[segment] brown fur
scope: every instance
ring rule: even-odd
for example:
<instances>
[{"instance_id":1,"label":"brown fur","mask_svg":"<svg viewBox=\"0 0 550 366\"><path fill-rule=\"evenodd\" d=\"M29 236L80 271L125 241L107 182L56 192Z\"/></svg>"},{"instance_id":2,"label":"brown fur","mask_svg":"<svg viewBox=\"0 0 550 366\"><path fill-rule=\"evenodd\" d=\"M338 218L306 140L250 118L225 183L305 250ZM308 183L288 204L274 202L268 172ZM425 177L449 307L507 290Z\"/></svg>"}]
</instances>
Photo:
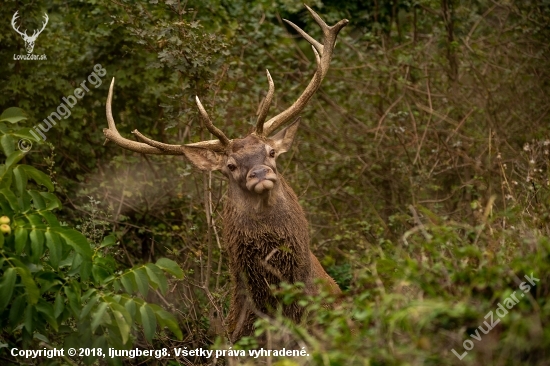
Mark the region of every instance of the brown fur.
<instances>
[{"instance_id":1,"label":"brown fur","mask_svg":"<svg viewBox=\"0 0 550 366\"><path fill-rule=\"evenodd\" d=\"M186 155L194 164L202 169L219 170L229 179L227 198L224 204L223 217L224 226L223 235L228 254L232 288L231 303L228 318L228 328L232 342L254 331L253 323L259 314L270 315L279 305L277 299L272 295L271 285L277 286L283 281L290 283L301 282L305 284L305 294L315 294L318 290L314 280L320 279L322 284L334 295L341 292L337 284L324 270L309 248L308 222L295 193L278 172L275 161L277 156L289 149L297 129L298 122L289 126L268 140L252 134L243 139L234 139L223 154L192 150ZM298 323L301 319L304 311L298 304L283 305L283 314ZM255 183L269 178L273 183L272 188L258 191L253 190ZM253 172L265 173L265 178L258 179ZM270 151L277 154L272 157Z\"/></svg>"}]
</instances>

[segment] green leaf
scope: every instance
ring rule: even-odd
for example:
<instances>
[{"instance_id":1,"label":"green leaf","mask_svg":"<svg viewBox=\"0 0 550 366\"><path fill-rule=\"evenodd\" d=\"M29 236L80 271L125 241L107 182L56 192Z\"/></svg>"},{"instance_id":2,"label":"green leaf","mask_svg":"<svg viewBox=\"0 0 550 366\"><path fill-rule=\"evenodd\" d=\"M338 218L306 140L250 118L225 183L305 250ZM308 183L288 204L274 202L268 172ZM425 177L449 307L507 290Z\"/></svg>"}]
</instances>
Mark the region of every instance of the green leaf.
<instances>
[{"instance_id":1,"label":"green leaf","mask_svg":"<svg viewBox=\"0 0 550 366\"><path fill-rule=\"evenodd\" d=\"M168 289L168 285L167 280L164 274L160 268L154 264L150 263L145 264L145 268L151 282L155 283L160 289L162 294L165 294Z\"/></svg>"},{"instance_id":2,"label":"green leaf","mask_svg":"<svg viewBox=\"0 0 550 366\"><path fill-rule=\"evenodd\" d=\"M116 239L115 235L111 234L103 238L103 240L100 246L100 248L108 247L116 244Z\"/></svg>"},{"instance_id":3,"label":"green leaf","mask_svg":"<svg viewBox=\"0 0 550 366\"><path fill-rule=\"evenodd\" d=\"M78 316L78 314L80 314L81 305L79 297L79 294L75 286L77 286L74 282L69 285L64 286L64 291L68 299L68 303L74 315Z\"/></svg>"},{"instance_id":4,"label":"green leaf","mask_svg":"<svg viewBox=\"0 0 550 366\"><path fill-rule=\"evenodd\" d=\"M7 134L4 134L0 139L0 144L4 152L5 157L6 156L10 156L15 150L14 145L15 145L13 137Z\"/></svg>"},{"instance_id":5,"label":"green leaf","mask_svg":"<svg viewBox=\"0 0 550 366\"><path fill-rule=\"evenodd\" d=\"M124 303L124 306L132 318L133 316L134 318L136 311L136 305L132 298L130 299Z\"/></svg>"},{"instance_id":6,"label":"green leaf","mask_svg":"<svg viewBox=\"0 0 550 366\"><path fill-rule=\"evenodd\" d=\"M160 258L156 263L157 266L166 271L170 273L179 279L182 279L184 276L182 269L178 266L176 262L167 258Z\"/></svg>"},{"instance_id":7,"label":"green leaf","mask_svg":"<svg viewBox=\"0 0 550 366\"><path fill-rule=\"evenodd\" d=\"M25 155L25 153L19 150L16 150L7 157L5 165L6 165L6 168L9 168L18 163Z\"/></svg>"},{"instance_id":8,"label":"green leaf","mask_svg":"<svg viewBox=\"0 0 550 366\"><path fill-rule=\"evenodd\" d=\"M91 247L86 238L83 234L73 229L68 228L64 227L51 227L51 231L59 234L76 252L82 256L84 260L91 260L91 258L93 253Z\"/></svg>"},{"instance_id":9,"label":"green leaf","mask_svg":"<svg viewBox=\"0 0 550 366\"><path fill-rule=\"evenodd\" d=\"M41 314L55 331L58 331L58 325L54 315L54 310L53 305L41 299L40 300L36 306L36 310Z\"/></svg>"},{"instance_id":10,"label":"green leaf","mask_svg":"<svg viewBox=\"0 0 550 366\"><path fill-rule=\"evenodd\" d=\"M27 192L29 193L32 198L33 203L34 207L38 210L42 210L46 209L46 204L44 199L40 192L33 190L28 190Z\"/></svg>"},{"instance_id":11,"label":"green leaf","mask_svg":"<svg viewBox=\"0 0 550 366\"><path fill-rule=\"evenodd\" d=\"M145 336L147 340L151 343L156 329L157 323L155 315L152 309L146 304L145 304L140 307L140 311L141 323L143 327Z\"/></svg>"},{"instance_id":12,"label":"green leaf","mask_svg":"<svg viewBox=\"0 0 550 366\"><path fill-rule=\"evenodd\" d=\"M3 112L0 116L0 122L4 122L15 123L19 122L19 121L27 119L24 112L22 108L16 107L10 107L3 111Z\"/></svg>"},{"instance_id":13,"label":"green leaf","mask_svg":"<svg viewBox=\"0 0 550 366\"><path fill-rule=\"evenodd\" d=\"M14 168L12 172L13 172L15 183L16 188L18 193L19 193L19 197L23 195L26 189L28 179L24 169L22 169L20 165Z\"/></svg>"},{"instance_id":14,"label":"green leaf","mask_svg":"<svg viewBox=\"0 0 550 366\"><path fill-rule=\"evenodd\" d=\"M129 271L119 278L124 288L127 293L132 294L136 288L135 285L134 275L132 271Z\"/></svg>"},{"instance_id":15,"label":"green leaf","mask_svg":"<svg viewBox=\"0 0 550 366\"><path fill-rule=\"evenodd\" d=\"M9 189L5 188L4 189L0 189L0 194L4 196L8 202L10 206L15 212L19 212L19 206L17 198Z\"/></svg>"},{"instance_id":16,"label":"green leaf","mask_svg":"<svg viewBox=\"0 0 550 366\"><path fill-rule=\"evenodd\" d=\"M126 322L126 321L123 315L120 311L116 310L112 310L112 313L118 326L118 329L120 333L122 340L122 341L125 345L127 343L130 332L130 324Z\"/></svg>"},{"instance_id":17,"label":"green leaf","mask_svg":"<svg viewBox=\"0 0 550 366\"><path fill-rule=\"evenodd\" d=\"M148 304L154 312L161 327L167 327L179 340L183 339L183 335L181 330L178 325L176 318L170 313L161 308L160 306L152 304Z\"/></svg>"},{"instance_id":18,"label":"green leaf","mask_svg":"<svg viewBox=\"0 0 550 366\"><path fill-rule=\"evenodd\" d=\"M46 220L47 224L47 226L60 226L60 224L55 215L48 211L40 211L39 214Z\"/></svg>"},{"instance_id":19,"label":"green leaf","mask_svg":"<svg viewBox=\"0 0 550 366\"><path fill-rule=\"evenodd\" d=\"M95 305L98 302L99 298L98 296L93 296L84 307L81 312L79 317L82 321L84 319Z\"/></svg>"},{"instance_id":20,"label":"green leaf","mask_svg":"<svg viewBox=\"0 0 550 366\"><path fill-rule=\"evenodd\" d=\"M144 269L140 268L139 269L135 269L133 272L135 276L135 280L140 293L145 297L147 296L149 284L148 282L148 278Z\"/></svg>"},{"instance_id":21,"label":"green leaf","mask_svg":"<svg viewBox=\"0 0 550 366\"><path fill-rule=\"evenodd\" d=\"M30 235L31 243L31 253L30 257L31 261L36 262L40 259L44 252L44 233L40 230L35 229L31 231Z\"/></svg>"},{"instance_id":22,"label":"green leaf","mask_svg":"<svg viewBox=\"0 0 550 366\"><path fill-rule=\"evenodd\" d=\"M44 186L50 191L54 191L54 186L49 176L46 174L31 166L27 165L20 165L20 167L24 170L28 177L33 179L35 182Z\"/></svg>"},{"instance_id":23,"label":"green leaf","mask_svg":"<svg viewBox=\"0 0 550 366\"><path fill-rule=\"evenodd\" d=\"M15 285L16 279L16 270L13 268L9 268L5 270L0 283L0 311L6 308L10 301L12 297Z\"/></svg>"},{"instance_id":24,"label":"green leaf","mask_svg":"<svg viewBox=\"0 0 550 366\"><path fill-rule=\"evenodd\" d=\"M28 304L25 311L24 326L28 333L31 334L33 333L33 323L34 304Z\"/></svg>"},{"instance_id":25,"label":"green leaf","mask_svg":"<svg viewBox=\"0 0 550 366\"><path fill-rule=\"evenodd\" d=\"M102 323L103 318L106 313L107 308L108 304L104 302L100 303L102 304L99 304L96 311L92 317L91 327L92 333L95 332L96 328Z\"/></svg>"},{"instance_id":26,"label":"green leaf","mask_svg":"<svg viewBox=\"0 0 550 366\"><path fill-rule=\"evenodd\" d=\"M17 227L15 230L15 250L16 254L20 254L24 252L25 251L28 237L28 233L27 229L21 227Z\"/></svg>"},{"instance_id":27,"label":"green leaf","mask_svg":"<svg viewBox=\"0 0 550 366\"><path fill-rule=\"evenodd\" d=\"M65 306L63 297L62 297L60 292L58 292L56 296L55 302L54 305L54 317L57 318L62 314Z\"/></svg>"},{"instance_id":28,"label":"green leaf","mask_svg":"<svg viewBox=\"0 0 550 366\"><path fill-rule=\"evenodd\" d=\"M61 203L57 196L52 193L48 192L40 192L40 195L47 201L46 210L51 210L62 207Z\"/></svg>"},{"instance_id":29,"label":"green leaf","mask_svg":"<svg viewBox=\"0 0 550 366\"><path fill-rule=\"evenodd\" d=\"M22 284L25 286L28 303L32 305L36 304L40 295L39 290L33 278L29 269L25 265L15 258L11 258L12 263L16 264L16 270L19 275L21 279Z\"/></svg>"},{"instance_id":30,"label":"green leaf","mask_svg":"<svg viewBox=\"0 0 550 366\"><path fill-rule=\"evenodd\" d=\"M46 231L45 235L46 239L46 245L49 249L49 253L50 263L54 269L57 269L62 258L62 254L63 244L58 234L50 231Z\"/></svg>"},{"instance_id":31,"label":"green leaf","mask_svg":"<svg viewBox=\"0 0 550 366\"><path fill-rule=\"evenodd\" d=\"M19 324L24 312L26 300L26 295L22 294L15 299L12 304L9 315L9 319L11 326L15 326Z\"/></svg>"},{"instance_id":32,"label":"green leaf","mask_svg":"<svg viewBox=\"0 0 550 366\"><path fill-rule=\"evenodd\" d=\"M100 265L93 264L92 268L92 272L93 278L94 279L96 283L102 284L104 283L106 278L108 278L110 274L109 273L105 268Z\"/></svg>"}]
</instances>

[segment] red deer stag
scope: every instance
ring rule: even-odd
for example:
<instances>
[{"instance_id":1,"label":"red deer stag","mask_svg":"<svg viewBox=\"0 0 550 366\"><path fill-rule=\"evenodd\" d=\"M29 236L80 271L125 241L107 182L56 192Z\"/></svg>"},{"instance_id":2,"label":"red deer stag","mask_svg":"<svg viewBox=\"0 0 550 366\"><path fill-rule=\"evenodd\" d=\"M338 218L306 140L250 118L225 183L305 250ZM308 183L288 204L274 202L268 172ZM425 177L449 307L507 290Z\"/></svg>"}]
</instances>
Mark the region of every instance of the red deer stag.
<instances>
[{"instance_id":1,"label":"red deer stag","mask_svg":"<svg viewBox=\"0 0 550 366\"><path fill-rule=\"evenodd\" d=\"M270 136L274 131L298 116L320 85L328 70L338 33L349 21L345 19L330 27L312 10L306 6L323 32L323 43L318 42L290 21L285 21L311 44L316 58L317 68L313 78L298 99L287 109L265 122L274 93L274 85L268 70L269 90L259 110L255 131L244 138L230 139L212 123L198 96L196 100L201 117L207 128L218 139L183 145L171 145L149 139L136 130L132 131L142 142L129 140L121 136L116 128L111 109L114 79L111 84L106 105L106 112L109 128L104 130L105 137L126 149L145 154L172 155L184 155L197 169L208 171L220 170L229 181L227 196L223 211L223 236L228 253L230 272L233 288L228 320L228 330L232 341L252 333L254 320L259 313L270 314L278 303L269 286L276 285L283 281L291 283L300 282L305 283L305 293L314 294L318 291L314 282L317 278L335 294L340 293L339 287L324 270L309 248L308 223L296 195L277 170L276 157L290 149L299 125L299 118L274 135ZM299 323L303 311L296 303L283 307L283 314Z\"/></svg>"}]
</instances>

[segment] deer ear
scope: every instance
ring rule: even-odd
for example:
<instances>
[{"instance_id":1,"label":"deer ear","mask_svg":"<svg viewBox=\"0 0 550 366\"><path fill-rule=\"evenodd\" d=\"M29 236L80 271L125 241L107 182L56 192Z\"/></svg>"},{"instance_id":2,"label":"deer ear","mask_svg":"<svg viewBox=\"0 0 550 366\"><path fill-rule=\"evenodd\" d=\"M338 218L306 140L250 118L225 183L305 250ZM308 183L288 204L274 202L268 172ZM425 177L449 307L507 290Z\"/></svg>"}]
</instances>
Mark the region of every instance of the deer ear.
<instances>
[{"instance_id":1,"label":"deer ear","mask_svg":"<svg viewBox=\"0 0 550 366\"><path fill-rule=\"evenodd\" d=\"M299 116L294 122L286 127L270 138L274 144L273 148L277 151L277 155L281 154L290 150L291 147L299 126L301 118Z\"/></svg>"},{"instance_id":2,"label":"deer ear","mask_svg":"<svg viewBox=\"0 0 550 366\"><path fill-rule=\"evenodd\" d=\"M201 170L206 171L212 171L221 169L223 165L224 159L224 154L213 151L203 148L198 147L184 146L184 151L185 155L191 162L195 167Z\"/></svg>"}]
</instances>

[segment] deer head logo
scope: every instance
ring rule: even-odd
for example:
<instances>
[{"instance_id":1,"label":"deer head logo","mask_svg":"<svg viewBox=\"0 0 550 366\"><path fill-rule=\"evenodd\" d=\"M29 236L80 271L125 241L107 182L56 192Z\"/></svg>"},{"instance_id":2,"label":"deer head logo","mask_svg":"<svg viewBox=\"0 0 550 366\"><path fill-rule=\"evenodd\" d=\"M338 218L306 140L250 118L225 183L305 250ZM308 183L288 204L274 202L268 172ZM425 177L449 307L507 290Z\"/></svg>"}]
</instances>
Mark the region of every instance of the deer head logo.
<instances>
[{"instance_id":1,"label":"deer head logo","mask_svg":"<svg viewBox=\"0 0 550 366\"><path fill-rule=\"evenodd\" d=\"M20 32L18 28L15 23L18 17L18 12L17 10L12 19L11 23L13 28L23 39L25 43L25 47L28 54L32 53L33 51L36 39L45 28L47 24L49 19L47 14L44 14L45 21L43 24L42 29L38 30L34 30L32 36L28 36L26 32Z\"/></svg>"}]
</instances>

